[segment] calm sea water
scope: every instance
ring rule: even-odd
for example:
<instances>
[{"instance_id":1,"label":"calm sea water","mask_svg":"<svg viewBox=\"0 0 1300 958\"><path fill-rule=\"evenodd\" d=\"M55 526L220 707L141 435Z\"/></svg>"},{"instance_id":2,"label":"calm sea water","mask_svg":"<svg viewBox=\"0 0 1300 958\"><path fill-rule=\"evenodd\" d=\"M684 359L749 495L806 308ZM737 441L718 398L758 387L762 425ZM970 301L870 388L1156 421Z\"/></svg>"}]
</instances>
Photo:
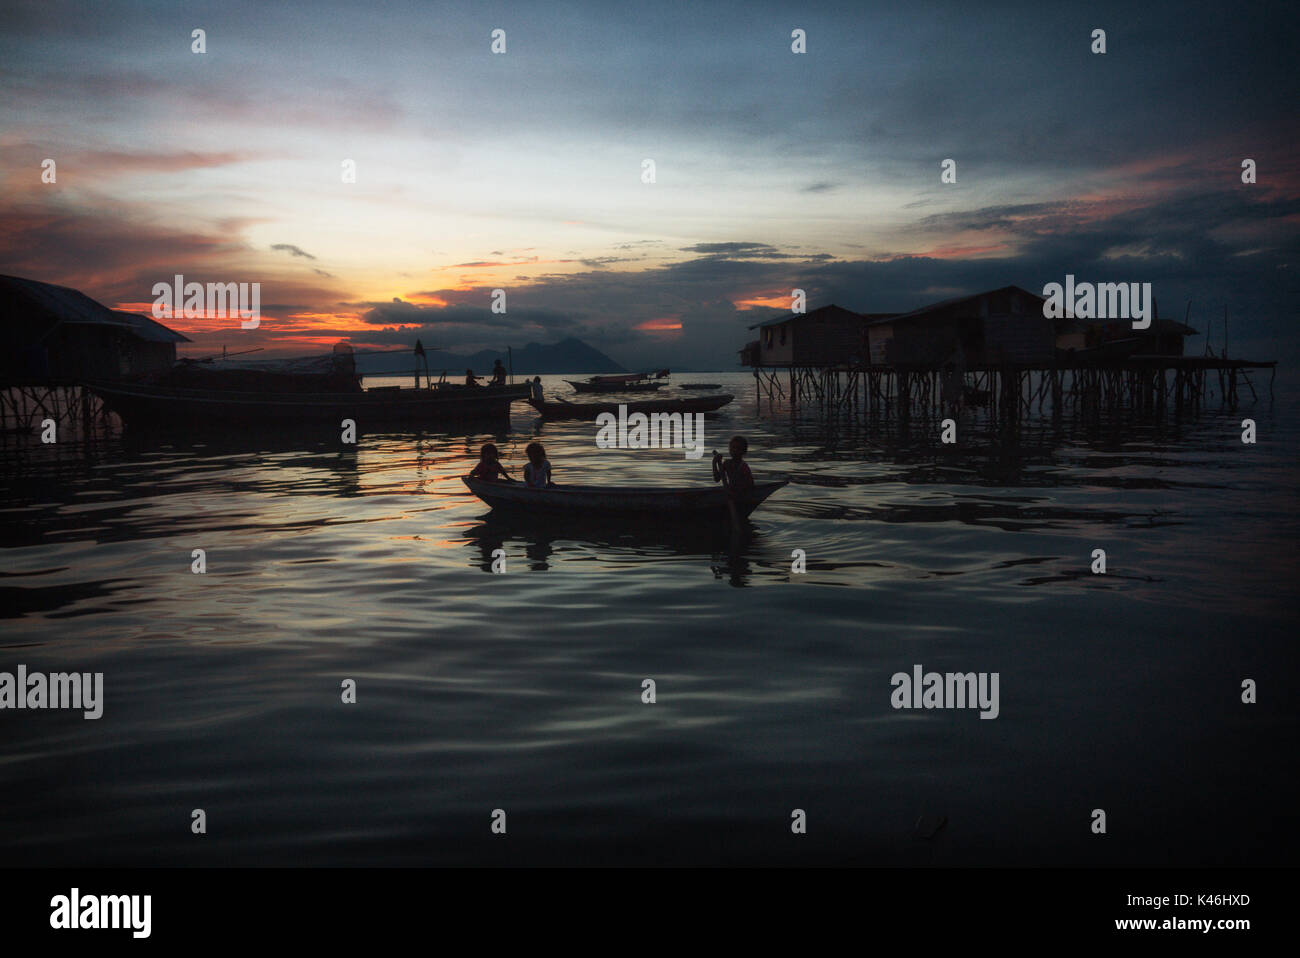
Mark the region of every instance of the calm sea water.
<instances>
[{"instance_id":1,"label":"calm sea water","mask_svg":"<svg viewBox=\"0 0 1300 958\"><path fill-rule=\"evenodd\" d=\"M87 447L4 446L0 671L103 671L104 718L88 722L77 712L0 710L0 865L458 864L463 863L1255 864L1295 860L1297 396L1279 389L1277 402L1160 424L1036 422L1011 436L964 418L957 447L938 446L932 422L828 427L781 410L759 416L747 374L677 375L677 380L722 382L739 400L705 425L710 449L739 431L749 437L754 471L792 478L738 537L705 524L565 522L494 518L458 481L491 438L518 476L527 441L544 441L559 483L707 483L710 464L672 451L596 450L593 423L542 423L522 403L498 434L364 434L353 448L334 435L107 438ZM999 673L1000 714L891 708L892 674L924 669ZM1257 419L1260 443L1240 443L1242 416ZM206 549L207 574L191 573L191 550ZM489 831L494 808L507 813L506 837ZM191 811L206 811L208 834L191 834ZM792 809L806 811L807 835L791 834ZM1241 703L1241 682L1258 682L1258 704ZM1107 551L1108 574L1089 572L1096 548ZM1091 834L1092 810L1107 812L1107 834ZM356 680L357 704L340 702L343 680ZM792 551L805 550L808 571L792 574ZM641 702L645 678L656 681L656 704ZM507 573L492 574L492 551L501 548Z\"/></svg>"}]
</instances>

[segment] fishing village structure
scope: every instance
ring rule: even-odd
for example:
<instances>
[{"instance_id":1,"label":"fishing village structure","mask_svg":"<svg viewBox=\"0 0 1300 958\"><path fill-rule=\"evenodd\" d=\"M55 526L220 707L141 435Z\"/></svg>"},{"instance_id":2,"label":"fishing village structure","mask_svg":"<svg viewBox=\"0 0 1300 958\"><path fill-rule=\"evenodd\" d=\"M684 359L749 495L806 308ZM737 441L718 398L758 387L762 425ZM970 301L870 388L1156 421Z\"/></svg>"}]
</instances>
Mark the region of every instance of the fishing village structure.
<instances>
[{"instance_id":1,"label":"fishing village structure","mask_svg":"<svg viewBox=\"0 0 1300 958\"><path fill-rule=\"evenodd\" d=\"M1127 321L1046 317L1043 297L1016 286L1006 287L942 301L903 313L860 313L831 304L806 313L785 315L748 327L760 336L740 350L741 363L754 371L760 410L765 399L770 412L779 398L793 409L807 403L829 414L905 417L984 405L996 419L1013 420L1047 405L1058 416L1070 405L1094 411L1124 408L1162 413L1170 406L1177 412L1203 404L1211 377L1217 375L1221 400L1235 406L1240 386L1258 398L1249 370L1275 369L1276 363L1232 359L1222 356L1185 356L1184 339L1197 331L1183 323L1155 317L1145 330Z\"/></svg>"},{"instance_id":2,"label":"fishing village structure","mask_svg":"<svg viewBox=\"0 0 1300 958\"><path fill-rule=\"evenodd\" d=\"M113 310L70 288L12 276L0 276L0 433L28 432L33 421L46 418L88 424L103 408L97 399L79 384L92 380L112 380L168 370L176 361L176 346L190 339L146 316Z\"/></svg>"},{"instance_id":3,"label":"fishing village structure","mask_svg":"<svg viewBox=\"0 0 1300 958\"><path fill-rule=\"evenodd\" d=\"M91 437L95 425L112 413L129 428L167 428L322 427L437 424L508 417L512 402L529 399L530 386L505 382L505 368L498 380L482 386L472 374L464 384L427 379L424 387L381 386L364 389L350 342L337 342L330 355L262 362L211 357L177 361L176 346L189 338L145 316L113 310L72 289L16 277L0 275L0 435L32 435L40 425L42 444L57 443L57 426L80 424L82 437Z\"/></svg>"}]
</instances>

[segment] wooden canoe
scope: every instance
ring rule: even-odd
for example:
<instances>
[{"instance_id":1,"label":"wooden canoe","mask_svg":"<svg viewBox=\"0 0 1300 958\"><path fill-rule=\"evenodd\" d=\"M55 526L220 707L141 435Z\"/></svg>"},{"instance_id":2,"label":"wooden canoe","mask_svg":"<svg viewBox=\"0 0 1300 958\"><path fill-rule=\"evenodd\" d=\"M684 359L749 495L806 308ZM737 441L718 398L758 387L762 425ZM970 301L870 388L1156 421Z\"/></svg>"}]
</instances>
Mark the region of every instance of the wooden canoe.
<instances>
[{"instance_id":1,"label":"wooden canoe","mask_svg":"<svg viewBox=\"0 0 1300 958\"><path fill-rule=\"evenodd\" d=\"M718 389L722 388L721 384L713 383L686 383L679 386L680 389L689 390L705 390Z\"/></svg>"},{"instance_id":2,"label":"wooden canoe","mask_svg":"<svg viewBox=\"0 0 1300 958\"><path fill-rule=\"evenodd\" d=\"M727 492L721 485L674 488L658 488L651 486L599 486L562 484L545 489L532 489L523 484L500 481L485 482L466 476L463 481L472 493L494 509L514 509L528 512L565 513L577 516L602 515L642 515L696 517L713 513L723 516L727 513ZM747 516L772 494L787 484L788 480L756 482L753 498L737 503L742 516Z\"/></svg>"},{"instance_id":3,"label":"wooden canoe","mask_svg":"<svg viewBox=\"0 0 1300 958\"><path fill-rule=\"evenodd\" d=\"M734 397L728 393L724 395L685 399L659 399L624 402L605 401L572 403L563 400L551 401L530 399L528 403L540 412L544 418L555 419L594 420L604 412L616 416L620 415L620 406L625 407L627 414L638 413L684 414L712 412L733 401Z\"/></svg>"}]
</instances>

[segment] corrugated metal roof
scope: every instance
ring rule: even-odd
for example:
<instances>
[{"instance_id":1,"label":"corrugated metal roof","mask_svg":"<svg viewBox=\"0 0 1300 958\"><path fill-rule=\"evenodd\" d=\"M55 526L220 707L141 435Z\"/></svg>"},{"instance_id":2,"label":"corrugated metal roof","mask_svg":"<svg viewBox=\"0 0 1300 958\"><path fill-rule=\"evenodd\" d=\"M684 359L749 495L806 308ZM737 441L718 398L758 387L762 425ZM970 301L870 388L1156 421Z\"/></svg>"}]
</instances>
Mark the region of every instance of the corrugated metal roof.
<instances>
[{"instance_id":1,"label":"corrugated metal roof","mask_svg":"<svg viewBox=\"0 0 1300 958\"><path fill-rule=\"evenodd\" d=\"M0 275L0 284L18 293L47 314L49 318L65 323L118 326L132 325L108 308L73 289L18 277Z\"/></svg>"},{"instance_id":2,"label":"corrugated metal roof","mask_svg":"<svg viewBox=\"0 0 1300 958\"><path fill-rule=\"evenodd\" d=\"M113 311L115 316L125 318L131 325L132 331L138 338L151 342L173 343L192 342L189 338L144 315L117 311Z\"/></svg>"},{"instance_id":3,"label":"corrugated metal roof","mask_svg":"<svg viewBox=\"0 0 1300 958\"><path fill-rule=\"evenodd\" d=\"M915 310L893 316L869 321L867 325L874 325L887 322L904 321L915 318L924 314L957 305L967 301L1002 292L1011 291L1019 292L1036 300L1040 303L1044 302L1043 297L1017 286L1011 285L991 290L952 298L925 306Z\"/></svg>"},{"instance_id":4,"label":"corrugated metal roof","mask_svg":"<svg viewBox=\"0 0 1300 958\"><path fill-rule=\"evenodd\" d=\"M168 343L191 342L184 335L161 324L147 316L110 309L75 289L19 277L0 275L0 286L30 304L36 317L48 324L47 331L59 325L93 325L117 327L145 341Z\"/></svg>"},{"instance_id":5,"label":"corrugated metal roof","mask_svg":"<svg viewBox=\"0 0 1300 958\"><path fill-rule=\"evenodd\" d=\"M789 322L807 319L821 313L832 310L850 314L859 319L865 318L862 314L839 307L835 304L829 304L805 313L792 313L749 326L748 329L762 328L779 325Z\"/></svg>"}]
</instances>

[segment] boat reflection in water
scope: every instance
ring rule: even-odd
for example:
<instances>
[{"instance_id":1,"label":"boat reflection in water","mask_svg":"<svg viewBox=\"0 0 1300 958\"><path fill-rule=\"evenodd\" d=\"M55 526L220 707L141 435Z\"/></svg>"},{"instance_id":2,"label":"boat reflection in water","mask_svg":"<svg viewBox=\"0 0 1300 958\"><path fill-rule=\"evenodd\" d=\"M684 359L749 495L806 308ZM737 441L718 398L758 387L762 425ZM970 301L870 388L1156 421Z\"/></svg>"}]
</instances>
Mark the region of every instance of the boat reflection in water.
<instances>
[{"instance_id":1,"label":"boat reflection in water","mask_svg":"<svg viewBox=\"0 0 1300 958\"><path fill-rule=\"evenodd\" d=\"M778 549L768 549L762 528L747 520L736 530L726 522L665 523L649 516L563 518L552 514L530 514L495 510L464 531L465 542L474 552L472 564L487 574L494 571L495 552L503 549L507 562L518 561L521 546L531 572L550 571L556 563L571 560L589 566L593 559L605 568L635 570L655 561L670 562L682 559L706 559L714 578L738 587L747 585L753 575L764 573L785 579L789 569Z\"/></svg>"},{"instance_id":2,"label":"boat reflection in water","mask_svg":"<svg viewBox=\"0 0 1300 958\"><path fill-rule=\"evenodd\" d=\"M727 490L721 485L703 485L676 487L559 484L536 490L519 483L478 480L465 476L463 481L473 494L495 509L531 513L546 512L568 517L601 515L623 517L633 515L644 515L665 523L706 521L711 518L722 520L729 518ZM748 516L769 497L787 484L788 479L754 482L752 495L733 504L741 518Z\"/></svg>"}]
</instances>

